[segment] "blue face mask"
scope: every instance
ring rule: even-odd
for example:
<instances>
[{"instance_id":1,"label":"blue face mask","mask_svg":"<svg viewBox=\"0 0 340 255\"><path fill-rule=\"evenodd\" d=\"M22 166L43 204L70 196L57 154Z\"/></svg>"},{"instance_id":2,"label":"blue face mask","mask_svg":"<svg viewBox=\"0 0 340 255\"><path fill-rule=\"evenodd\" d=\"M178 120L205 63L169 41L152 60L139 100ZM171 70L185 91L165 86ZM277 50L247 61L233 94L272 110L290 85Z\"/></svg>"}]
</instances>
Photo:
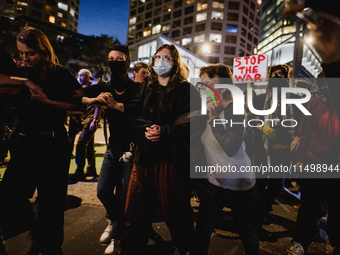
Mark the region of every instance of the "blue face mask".
<instances>
[{"instance_id":1,"label":"blue face mask","mask_svg":"<svg viewBox=\"0 0 340 255\"><path fill-rule=\"evenodd\" d=\"M172 68L171 64L161 59L154 63L153 70L158 74L156 75L163 77L167 77L171 72Z\"/></svg>"}]
</instances>

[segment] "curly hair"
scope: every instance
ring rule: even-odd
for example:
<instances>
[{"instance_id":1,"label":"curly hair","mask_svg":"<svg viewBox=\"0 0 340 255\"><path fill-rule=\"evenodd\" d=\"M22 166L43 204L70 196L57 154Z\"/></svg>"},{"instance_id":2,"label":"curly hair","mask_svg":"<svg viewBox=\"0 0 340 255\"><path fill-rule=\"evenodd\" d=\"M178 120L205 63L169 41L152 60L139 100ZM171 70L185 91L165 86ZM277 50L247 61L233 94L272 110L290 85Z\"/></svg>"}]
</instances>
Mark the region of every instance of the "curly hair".
<instances>
[{"instance_id":1,"label":"curly hair","mask_svg":"<svg viewBox=\"0 0 340 255\"><path fill-rule=\"evenodd\" d=\"M183 63L181 59L181 57L177 49L174 45L170 44L165 44L158 48L157 50L155 54L156 54L160 51L165 48L170 50L171 56L173 59L174 65L171 71L170 76L170 80L167 86L167 89L170 90L177 86L181 83L187 81L186 76L187 78L187 70ZM154 62L154 58L152 58L152 62L150 66L149 67L150 72L150 76L148 84L149 85L153 83L158 84L158 77L157 73L153 70Z\"/></svg>"},{"instance_id":2,"label":"curly hair","mask_svg":"<svg viewBox=\"0 0 340 255\"><path fill-rule=\"evenodd\" d=\"M48 39L44 33L38 29L31 27L24 27L19 33L17 37L17 41L24 44L28 47L38 52L42 55L42 63L36 68L40 69L39 71L39 78L44 79L49 75L51 71L55 70L57 64L59 64L57 56L56 56L52 47Z\"/></svg>"}]
</instances>

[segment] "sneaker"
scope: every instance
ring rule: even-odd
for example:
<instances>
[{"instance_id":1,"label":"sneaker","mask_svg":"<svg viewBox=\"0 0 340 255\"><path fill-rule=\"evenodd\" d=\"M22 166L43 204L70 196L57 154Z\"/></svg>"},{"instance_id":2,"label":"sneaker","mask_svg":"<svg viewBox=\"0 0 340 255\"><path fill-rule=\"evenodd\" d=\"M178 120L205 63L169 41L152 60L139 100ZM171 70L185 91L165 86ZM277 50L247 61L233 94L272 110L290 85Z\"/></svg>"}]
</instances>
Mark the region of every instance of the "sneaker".
<instances>
[{"instance_id":1,"label":"sneaker","mask_svg":"<svg viewBox=\"0 0 340 255\"><path fill-rule=\"evenodd\" d=\"M108 225L102 234L100 238L100 243L104 244L108 244L112 240L117 226L117 222L112 222L110 220Z\"/></svg>"},{"instance_id":2,"label":"sneaker","mask_svg":"<svg viewBox=\"0 0 340 255\"><path fill-rule=\"evenodd\" d=\"M293 244L288 251L288 254L291 255L304 255L305 253L303 246L302 247L301 243L295 242Z\"/></svg>"},{"instance_id":3,"label":"sneaker","mask_svg":"<svg viewBox=\"0 0 340 255\"><path fill-rule=\"evenodd\" d=\"M117 239L112 239L110 244L109 244L105 250L104 254L107 255L116 255L118 254L118 250L119 246L121 240Z\"/></svg>"}]
</instances>

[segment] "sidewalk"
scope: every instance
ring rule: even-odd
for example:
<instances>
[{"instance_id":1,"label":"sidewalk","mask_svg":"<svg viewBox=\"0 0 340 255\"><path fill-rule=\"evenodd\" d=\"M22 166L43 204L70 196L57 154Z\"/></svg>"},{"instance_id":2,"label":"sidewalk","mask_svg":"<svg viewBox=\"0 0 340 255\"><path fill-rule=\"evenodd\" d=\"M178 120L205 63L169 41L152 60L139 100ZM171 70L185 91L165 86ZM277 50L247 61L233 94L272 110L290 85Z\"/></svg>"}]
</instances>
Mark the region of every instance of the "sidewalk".
<instances>
[{"instance_id":1,"label":"sidewalk","mask_svg":"<svg viewBox=\"0 0 340 255\"><path fill-rule=\"evenodd\" d=\"M63 249L65 255L102 255L106 247L99 244L99 238L107 224L105 216L105 210L96 196L97 179L84 181L68 186L68 196L67 205L68 209L65 212L65 235ZM294 205L300 203L296 198L284 191L277 199L270 216L270 222L262 227L270 234L268 240L260 243L260 255L285 255L291 244L291 238L295 225L297 210ZM225 207L212 236L209 255L239 255L243 254L243 247L238 235L233 224L230 209ZM172 255L173 251L171 237L165 224L160 218L152 224L154 229L162 238L156 241L149 240L149 249L147 255ZM5 241L8 251L8 255L20 255L27 249L29 242L27 232ZM326 244L325 220L321 224L321 234L322 238L317 238L309 248L309 254L326 254L326 249L330 250L330 246ZM96 158L97 172L99 173L104 151L106 147L104 141L101 128L97 131L95 139L96 143ZM192 206L196 215L199 204L192 198ZM71 162L70 173L74 172L75 165L74 158Z\"/></svg>"}]
</instances>

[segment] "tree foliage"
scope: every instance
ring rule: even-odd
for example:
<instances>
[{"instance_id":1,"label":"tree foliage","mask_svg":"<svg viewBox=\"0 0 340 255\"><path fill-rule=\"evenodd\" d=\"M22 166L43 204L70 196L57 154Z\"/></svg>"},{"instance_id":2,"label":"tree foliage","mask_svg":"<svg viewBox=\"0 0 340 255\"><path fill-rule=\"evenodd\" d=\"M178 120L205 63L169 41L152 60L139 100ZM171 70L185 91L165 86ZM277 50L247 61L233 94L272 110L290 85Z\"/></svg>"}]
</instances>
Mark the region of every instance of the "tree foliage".
<instances>
[{"instance_id":1,"label":"tree foliage","mask_svg":"<svg viewBox=\"0 0 340 255\"><path fill-rule=\"evenodd\" d=\"M116 38L110 37L108 35L94 36L86 36L78 34L67 35L60 32L47 26L39 25L34 26L46 34L59 60L60 64L68 66L76 73L81 68L93 69L97 71L106 66L107 65L109 49L112 44L121 44ZM16 37L20 30L26 24L4 17L0 17L0 42L8 52L10 52L14 57L18 57L16 46ZM64 35L61 39L60 35Z\"/></svg>"}]
</instances>

